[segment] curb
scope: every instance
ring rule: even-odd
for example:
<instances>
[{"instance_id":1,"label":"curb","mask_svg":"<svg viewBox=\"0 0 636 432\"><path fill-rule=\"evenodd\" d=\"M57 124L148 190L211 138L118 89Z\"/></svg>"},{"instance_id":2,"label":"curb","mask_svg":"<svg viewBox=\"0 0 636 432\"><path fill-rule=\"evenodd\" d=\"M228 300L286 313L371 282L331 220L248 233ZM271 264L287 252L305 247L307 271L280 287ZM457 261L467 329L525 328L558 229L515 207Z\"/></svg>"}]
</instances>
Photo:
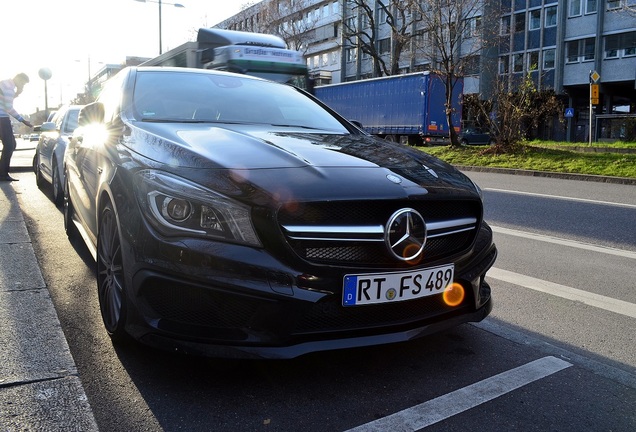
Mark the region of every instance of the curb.
<instances>
[{"instance_id":1,"label":"curb","mask_svg":"<svg viewBox=\"0 0 636 432\"><path fill-rule=\"evenodd\" d=\"M0 431L52 431L79 430L89 432L98 431L97 424L81 382L71 353L47 287L42 275L14 188L10 182L0 182L0 347Z\"/></svg>"},{"instance_id":2,"label":"curb","mask_svg":"<svg viewBox=\"0 0 636 432\"><path fill-rule=\"evenodd\" d=\"M574 180L599 182L615 184L632 185L636 185L636 178L631 178L593 175L569 173L564 173L540 171L503 168L472 166L453 165L459 170L464 171L484 172L504 174L553 178Z\"/></svg>"}]
</instances>

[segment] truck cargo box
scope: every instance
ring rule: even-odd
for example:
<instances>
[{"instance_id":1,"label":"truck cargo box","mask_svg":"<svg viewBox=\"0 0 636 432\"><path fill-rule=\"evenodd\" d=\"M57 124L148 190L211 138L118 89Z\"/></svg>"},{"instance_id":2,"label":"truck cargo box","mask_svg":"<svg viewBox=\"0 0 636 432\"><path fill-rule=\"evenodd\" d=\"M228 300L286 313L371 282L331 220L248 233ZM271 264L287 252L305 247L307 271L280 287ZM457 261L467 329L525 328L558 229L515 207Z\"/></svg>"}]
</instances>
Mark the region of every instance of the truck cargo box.
<instances>
[{"instance_id":1,"label":"truck cargo box","mask_svg":"<svg viewBox=\"0 0 636 432\"><path fill-rule=\"evenodd\" d=\"M347 119L360 122L367 132L385 138L407 141L412 144L429 143L437 143L448 142L448 125L445 112L445 84L438 75L428 72L391 76L315 87L315 96ZM461 109L460 98L463 91L463 82L460 80L455 87L453 101L454 112L453 117L453 125L458 133L461 122Z\"/></svg>"}]
</instances>

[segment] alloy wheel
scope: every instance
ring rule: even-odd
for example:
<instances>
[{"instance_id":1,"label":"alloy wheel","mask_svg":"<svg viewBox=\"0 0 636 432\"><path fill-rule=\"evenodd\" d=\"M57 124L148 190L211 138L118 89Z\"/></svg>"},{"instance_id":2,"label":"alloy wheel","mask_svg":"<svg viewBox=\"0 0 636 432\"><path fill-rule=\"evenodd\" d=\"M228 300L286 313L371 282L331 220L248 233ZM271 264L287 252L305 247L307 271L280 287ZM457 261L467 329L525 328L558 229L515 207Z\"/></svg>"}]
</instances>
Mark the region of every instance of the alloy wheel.
<instances>
[{"instance_id":1,"label":"alloy wheel","mask_svg":"<svg viewBox=\"0 0 636 432\"><path fill-rule=\"evenodd\" d=\"M114 340L121 339L124 335L125 309L124 294L124 277L121 247L118 225L115 213L110 203L103 208L99 222L99 226L97 250L97 272L98 294L102 318L107 331Z\"/></svg>"}]
</instances>

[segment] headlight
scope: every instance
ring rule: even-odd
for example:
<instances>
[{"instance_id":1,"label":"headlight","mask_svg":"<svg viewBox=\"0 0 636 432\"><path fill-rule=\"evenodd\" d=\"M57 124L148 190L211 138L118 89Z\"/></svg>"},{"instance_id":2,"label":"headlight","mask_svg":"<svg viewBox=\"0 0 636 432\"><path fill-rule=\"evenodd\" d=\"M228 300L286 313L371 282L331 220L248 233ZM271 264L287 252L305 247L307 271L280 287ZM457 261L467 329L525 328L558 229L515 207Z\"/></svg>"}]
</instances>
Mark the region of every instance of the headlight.
<instances>
[{"instance_id":1,"label":"headlight","mask_svg":"<svg viewBox=\"0 0 636 432\"><path fill-rule=\"evenodd\" d=\"M210 238L246 244L253 246L261 246L251 221L250 208L218 193L182 178L163 172L152 170L144 170L137 173L135 192L141 208L148 221L162 234L168 236L188 236Z\"/></svg>"}]
</instances>

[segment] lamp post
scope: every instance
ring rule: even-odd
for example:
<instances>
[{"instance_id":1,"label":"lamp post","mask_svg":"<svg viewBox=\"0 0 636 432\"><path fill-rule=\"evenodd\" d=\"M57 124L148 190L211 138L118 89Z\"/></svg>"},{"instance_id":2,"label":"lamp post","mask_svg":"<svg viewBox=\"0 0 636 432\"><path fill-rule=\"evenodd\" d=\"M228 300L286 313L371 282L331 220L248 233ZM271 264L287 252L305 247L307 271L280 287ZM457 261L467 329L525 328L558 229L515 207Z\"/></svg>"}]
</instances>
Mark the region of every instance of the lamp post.
<instances>
[{"instance_id":1,"label":"lamp post","mask_svg":"<svg viewBox=\"0 0 636 432\"><path fill-rule=\"evenodd\" d=\"M163 54L162 53L162 4L170 5L179 8L184 8L185 6L179 3L170 3L162 2L162 0L155 1L153 0L134 0L136 1L146 3L158 3L158 16L159 22L158 20L159 30L159 55Z\"/></svg>"},{"instance_id":2,"label":"lamp post","mask_svg":"<svg viewBox=\"0 0 636 432\"><path fill-rule=\"evenodd\" d=\"M50 69L46 67L44 67L39 69L38 74L40 78L44 81L44 88L45 110L45 116L47 119L49 114L48 109L48 96L47 81L52 77L52 73Z\"/></svg>"}]
</instances>

